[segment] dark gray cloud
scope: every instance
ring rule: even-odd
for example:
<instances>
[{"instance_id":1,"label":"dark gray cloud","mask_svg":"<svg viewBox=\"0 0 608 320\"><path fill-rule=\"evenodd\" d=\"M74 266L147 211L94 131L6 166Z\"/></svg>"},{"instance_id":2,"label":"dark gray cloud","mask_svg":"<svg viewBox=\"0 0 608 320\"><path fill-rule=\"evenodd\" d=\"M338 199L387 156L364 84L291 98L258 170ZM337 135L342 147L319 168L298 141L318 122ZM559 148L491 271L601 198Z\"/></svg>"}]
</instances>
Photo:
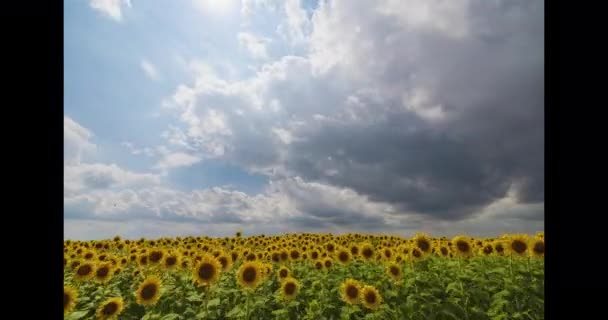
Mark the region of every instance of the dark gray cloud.
<instances>
[{"instance_id":1,"label":"dark gray cloud","mask_svg":"<svg viewBox=\"0 0 608 320\"><path fill-rule=\"evenodd\" d=\"M384 96L380 103L368 102L364 108L377 115L356 121L325 121L296 132L307 139L290 144L286 167L306 179L324 181L333 185L350 188L377 201L386 201L402 209L448 219L460 219L505 196L511 184L516 184L518 200L524 203L544 201L544 161L543 2L525 1L489 3L482 1L473 1L466 7L468 28L466 37L458 37L428 29L397 30L397 22L389 19L384 22L358 14L358 20L338 19L344 29L356 25L366 31L349 44L355 62L360 62L358 73L366 73ZM427 121L414 113L403 110L399 92L410 92L414 88L425 88L428 104L439 104L446 115L442 121ZM373 51L366 48L368 41L379 47ZM382 41L393 34L392 42Z\"/></svg>"},{"instance_id":2,"label":"dark gray cloud","mask_svg":"<svg viewBox=\"0 0 608 320\"><path fill-rule=\"evenodd\" d=\"M416 0L364 2L334 0L319 6L312 16L308 54L302 57L286 56L263 66L252 79L233 83L203 77L192 87L193 103L176 103L181 119L188 125L185 145L201 139L201 145L223 145L226 151L216 157L251 170L260 170L276 181L298 176L309 182L355 192L373 206L355 206L324 199L318 192L300 184L300 193L285 186L281 192L292 200L299 215L287 218L288 222L305 227L327 227L357 221L369 227L389 225L384 214L403 217L418 214L430 220L466 220L503 198L513 189L516 200L523 204L542 203L544 198L544 6L542 1L468 1L432 2ZM220 127L229 129L229 135L200 124L219 122L210 120L216 108L223 116ZM391 206L387 213L377 208L382 205Z\"/></svg>"}]
</instances>

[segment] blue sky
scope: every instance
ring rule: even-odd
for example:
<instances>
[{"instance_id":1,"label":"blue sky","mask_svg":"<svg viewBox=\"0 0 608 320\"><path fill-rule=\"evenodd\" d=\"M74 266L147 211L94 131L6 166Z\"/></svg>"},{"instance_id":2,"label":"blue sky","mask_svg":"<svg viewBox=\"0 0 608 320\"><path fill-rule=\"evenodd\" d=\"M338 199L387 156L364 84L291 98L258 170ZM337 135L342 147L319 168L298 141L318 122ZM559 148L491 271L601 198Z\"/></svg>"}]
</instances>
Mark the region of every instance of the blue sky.
<instances>
[{"instance_id":1,"label":"blue sky","mask_svg":"<svg viewBox=\"0 0 608 320\"><path fill-rule=\"evenodd\" d=\"M493 2L458 0L447 2L408 1L221 0L174 1L70 0L64 2L64 234L67 238L150 237L202 234L225 236L241 230L251 234L303 231L377 232L407 235L420 231L436 234L496 235L505 232L532 233L544 229L543 1L501 1Z\"/></svg>"}]
</instances>

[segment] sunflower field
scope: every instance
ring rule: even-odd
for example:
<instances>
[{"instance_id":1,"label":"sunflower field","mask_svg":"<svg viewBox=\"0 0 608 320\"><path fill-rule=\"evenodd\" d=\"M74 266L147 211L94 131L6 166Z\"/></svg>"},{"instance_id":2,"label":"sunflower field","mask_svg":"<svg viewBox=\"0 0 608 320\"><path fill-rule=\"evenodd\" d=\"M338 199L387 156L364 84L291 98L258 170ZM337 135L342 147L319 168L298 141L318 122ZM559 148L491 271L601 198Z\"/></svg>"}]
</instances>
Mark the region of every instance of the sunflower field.
<instances>
[{"instance_id":1,"label":"sunflower field","mask_svg":"<svg viewBox=\"0 0 608 320\"><path fill-rule=\"evenodd\" d=\"M436 238L420 233L410 239L397 236L354 234L336 235L310 233L243 237L239 231L233 238L194 237L128 240L119 238L99 241L64 241L64 319L142 319L146 320L209 319L544 319L544 234L528 235L514 234L493 238L475 238L464 236Z\"/></svg>"}]
</instances>

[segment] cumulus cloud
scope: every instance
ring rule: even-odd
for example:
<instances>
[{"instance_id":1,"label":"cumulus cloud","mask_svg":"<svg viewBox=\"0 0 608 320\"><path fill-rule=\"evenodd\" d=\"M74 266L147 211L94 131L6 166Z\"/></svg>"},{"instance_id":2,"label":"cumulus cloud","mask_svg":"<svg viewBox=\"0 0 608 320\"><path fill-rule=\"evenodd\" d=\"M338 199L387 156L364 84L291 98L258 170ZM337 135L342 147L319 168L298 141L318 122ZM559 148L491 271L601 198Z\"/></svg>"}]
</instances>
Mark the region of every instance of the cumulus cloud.
<instances>
[{"instance_id":1,"label":"cumulus cloud","mask_svg":"<svg viewBox=\"0 0 608 320\"><path fill-rule=\"evenodd\" d=\"M449 4L417 1L411 1L413 12L393 1L361 2L338 1L322 2L311 18L310 51L306 56L287 56L265 65L250 79L231 82L216 76L201 77L192 85L183 85L174 98L174 105L184 124L180 143L204 149L220 149L215 156L253 171L275 175L300 176L306 180L354 190L374 201L389 203L403 213L418 213L428 217L452 220L464 219L505 196L513 184L518 185L517 202L538 203L544 200L543 189L543 2L518 1L512 2L457 1ZM212 115L221 115L221 131L201 130L200 125ZM177 98L187 92L188 99Z\"/></svg>"},{"instance_id":2,"label":"cumulus cloud","mask_svg":"<svg viewBox=\"0 0 608 320\"><path fill-rule=\"evenodd\" d=\"M268 57L267 49L267 45L271 40L268 38L263 37L259 37L251 33L245 32L240 32L237 36L239 43L239 45L247 49L255 59L267 59Z\"/></svg>"},{"instance_id":3,"label":"cumulus cloud","mask_svg":"<svg viewBox=\"0 0 608 320\"><path fill-rule=\"evenodd\" d=\"M89 4L93 9L97 10L111 18L117 21L122 21L122 6L124 5L131 8L131 0L90 0Z\"/></svg>"},{"instance_id":4,"label":"cumulus cloud","mask_svg":"<svg viewBox=\"0 0 608 320\"><path fill-rule=\"evenodd\" d=\"M190 166L202 160L199 157L185 153L179 152L174 153L170 153L166 155L157 163L155 167L162 170L179 167Z\"/></svg>"},{"instance_id":5,"label":"cumulus cloud","mask_svg":"<svg viewBox=\"0 0 608 320\"><path fill-rule=\"evenodd\" d=\"M64 116L64 164L79 164L84 156L90 155L92 153L96 150L96 145L90 141L93 135L91 131L76 122L68 116Z\"/></svg>"},{"instance_id":6,"label":"cumulus cloud","mask_svg":"<svg viewBox=\"0 0 608 320\"><path fill-rule=\"evenodd\" d=\"M419 231L451 236L460 233L492 235L503 232L535 232L543 227L544 204L543 35L544 4L540 1L510 0L501 1L465 0L434 2L415 0L345 1L322 1L310 17L297 0L281 3L285 19L277 29L289 46L303 46L302 55L288 55L259 65L248 78L233 80L203 61L195 60L188 64L195 81L179 84L173 94L162 103L166 111L174 114L177 122L161 134L168 146L178 151L137 148L131 144L123 144L132 153L160 157L156 167L166 169L211 159L238 166L249 172L265 175L269 182L265 190L255 196L224 187L187 191L173 190L161 184L156 174L128 172L116 166L83 164L79 159L90 148L90 132L73 125L65 144L71 144L72 167L66 170L66 218L105 221L106 226L123 221L159 221L191 231L185 224L202 225L220 235L232 234L234 226L247 227L253 232L331 231L390 232L407 236ZM267 57L266 46L249 33L241 33L239 40L255 57ZM241 14L248 15L268 1L243 1ZM130 234L158 231L128 230Z\"/></svg>"},{"instance_id":7,"label":"cumulus cloud","mask_svg":"<svg viewBox=\"0 0 608 320\"><path fill-rule=\"evenodd\" d=\"M155 80L159 80L160 76L157 69L152 63L145 59L141 59L140 66L144 72L150 79Z\"/></svg>"},{"instance_id":8,"label":"cumulus cloud","mask_svg":"<svg viewBox=\"0 0 608 320\"><path fill-rule=\"evenodd\" d=\"M147 173L137 173L121 168L115 164L104 164L98 163L86 164L82 163L77 165L69 165L64 167L64 186L66 194L82 191L100 189L119 188L155 185L160 184L160 176Z\"/></svg>"},{"instance_id":9,"label":"cumulus cloud","mask_svg":"<svg viewBox=\"0 0 608 320\"><path fill-rule=\"evenodd\" d=\"M277 28L277 33L292 45L300 45L305 44L308 39L311 25L306 12L301 6L300 0L287 0L284 5L285 19Z\"/></svg>"}]
</instances>

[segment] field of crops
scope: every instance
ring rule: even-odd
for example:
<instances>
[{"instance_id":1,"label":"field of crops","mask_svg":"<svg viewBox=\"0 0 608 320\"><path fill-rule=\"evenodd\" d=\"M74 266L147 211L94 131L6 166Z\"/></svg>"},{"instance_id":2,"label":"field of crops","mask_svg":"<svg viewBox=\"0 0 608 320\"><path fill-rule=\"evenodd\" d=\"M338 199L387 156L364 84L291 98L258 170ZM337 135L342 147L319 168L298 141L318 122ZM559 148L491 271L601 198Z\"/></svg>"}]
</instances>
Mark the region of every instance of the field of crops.
<instances>
[{"instance_id":1,"label":"field of crops","mask_svg":"<svg viewBox=\"0 0 608 320\"><path fill-rule=\"evenodd\" d=\"M395 236L352 234L334 236L330 234L290 234L279 236L259 236L243 237L238 232L235 237L225 238L198 237L126 240L119 238L101 241L64 241L64 318L70 319L311 319L544 319L544 235L506 235L490 239L461 236L449 239L419 234L410 239Z\"/></svg>"}]
</instances>

